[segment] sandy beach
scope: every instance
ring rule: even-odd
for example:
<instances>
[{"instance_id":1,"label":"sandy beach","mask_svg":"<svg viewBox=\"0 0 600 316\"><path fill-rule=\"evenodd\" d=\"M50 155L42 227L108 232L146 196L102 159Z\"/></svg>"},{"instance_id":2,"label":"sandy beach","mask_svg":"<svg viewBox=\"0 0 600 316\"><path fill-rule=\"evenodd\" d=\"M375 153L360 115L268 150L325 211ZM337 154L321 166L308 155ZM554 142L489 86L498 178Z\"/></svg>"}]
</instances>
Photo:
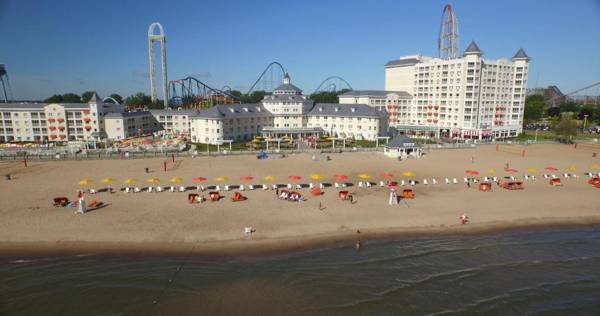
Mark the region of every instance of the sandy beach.
<instances>
[{"instance_id":1,"label":"sandy beach","mask_svg":"<svg viewBox=\"0 0 600 316\"><path fill-rule=\"evenodd\" d=\"M513 153L499 152L491 145L467 149L432 150L423 158L400 161L386 157L379 153L353 153L331 154L332 161L321 158L314 162L309 154L297 154L281 159L259 160L252 156L178 158L176 163L169 163L167 173L162 170L163 158L120 160L58 161L30 161L26 169L21 162L0 162L0 174L10 173L14 179L0 181L0 251L116 251L242 253L262 249L289 249L356 239L356 229L361 231L360 238L379 238L399 234L428 235L450 233L478 233L492 230L535 227L600 224L600 190L588 184L583 173L599 162L590 151L557 144L528 145L525 158ZM218 202L191 204L187 203L187 193L102 193L85 196L88 202L94 199L106 202L108 206L80 215L72 208L57 208L52 206L52 197L65 196L74 201L79 188L78 181L85 178L96 179L95 189L107 187L98 181L105 177L115 177L114 188L124 187L123 180L130 177L138 179L137 186L145 187L147 177L158 177L164 187L172 177L181 177L185 180L181 185L194 186L193 178L202 176L208 179L204 184L257 184L288 183L288 175L301 175L299 183L318 182L308 178L313 172L324 175L322 182L334 182L333 174L345 174L354 185L360 180L357 175L363 173L371 174L373 183L384 179L379 175L384 172L395 174L394 181L409 180L401 174L407 171L415 172L414 180L437 178L440 183L414 186L416 198L393 205L388 204L389 189L376 186L370 188L348 187L357 202L353 204L339 199L335 188L325 188L325 194L319 197L310 196L308 188L300 190L309 199L301 203L278 200L273 190L256 190L243 192L249 199L243 202L231 202L232 191L224 193L226 197ZM520 178L532 167L537 169L537 182L524 182L525 190L509 191L494 185L493 192L480 192L473 184L469 189L462 181L467 169L479 170L480 176L505 176L504 168L506 163L519 172L514 175ZM578 178L563 179L564 187L552 187L541 175L549 172L561 176L563 172L576 173ZM459 225L458 216L467 213L471 221L468 225ZM256 231L251 237L243 234L246 226L254 227ZM459 179L459 184L443 184L445 177ZM220 175L230 179L224 183L213 181ZM544 171L545 166L557 166L559 171ZM243 176L252 176L255 180L247 182L238 179ZM262 180L266 175L272 175L277 181ZM153 170L149 175L144 172L145 166ZM577 166L577 171L566 170L570 166ZM489 168L495 168L496 174L489 174Z\"/></svg>"}]
</instances>

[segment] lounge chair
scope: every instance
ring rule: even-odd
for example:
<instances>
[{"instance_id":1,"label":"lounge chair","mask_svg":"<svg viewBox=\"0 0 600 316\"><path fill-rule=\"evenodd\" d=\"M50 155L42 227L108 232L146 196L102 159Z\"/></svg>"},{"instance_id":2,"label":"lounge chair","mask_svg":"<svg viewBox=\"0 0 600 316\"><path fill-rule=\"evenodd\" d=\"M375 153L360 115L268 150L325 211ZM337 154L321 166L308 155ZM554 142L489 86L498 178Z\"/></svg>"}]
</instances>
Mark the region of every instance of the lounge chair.
<instances>
[{"instance_id":1,"label":"lounge chair","mask_svg":"<svg viewBox=\"0 0 600 316\"><path fill-rule=\"evenodd\" d=\"M130 187L126 187L124 192L126 193L130 193L131 192L131 188Z\"/></svg>"},{"instance_id":2,"label":"lounge chair","mask_svg":"<svg viewBox=\"0 0 600 316\"><path fill-rule=\"evenodd\" d=\"M427 179L423 179L423 183L424 185L428 185L428 183Z\"/></svg>"},{"instance_id":3,"label":"lounge chair","mask_svg":"<svg viewBox=\"0 0 600 316\"><path fill-rule=\"evenodd\" d=\"M438 183L437 179L433 178L432 179L432 184L434 185Z\"/></svg>"},{"instance_id":4,"label":"lounge chair","mask_svg":"<svg viewBox=\"0 0 600 316\"><path fill-rule=\"evenodd\" d=\"M458 182L456 178L453 178L453 184L458 184Z\"/></svg>"},{"instance_id":5,"label":"lounge chair","mask_svg":"<svg viewBox=\"0 0 600 316\"><path fill-rule=\"evenodd\" d=\"M577 178L578 177L577 174L572 174L573 179L574 178Z\"/></svg>"},{"instance_id":6,"label":"lounge chair","mask_svg":"<svg viewBox=\"0 0 600 316\"><path fill-rule=\"evenodd\" d=\"M300 184L296 184L296 189L302 189L302 185Z\"/></svg>"},{"instance_id":7,"label":"lounge chair","mask_svg":"<svg viewBox=\"0 0 600 316\"><path fill-rule=\"evenodd\" d=\"M162 186L157 186L156 188L156 192L163 192L163 190Z\"/></svg>"},{"instance_id":8,"label":"lounge chair","mask_svg":"<svg viewBox=\"0 0 600 316\"><path fill-rule=\"evenodd\" d=\"M347 186L347 184L345 183L341 183L341 187L344 188L348 187Z\"/></svg>"},{"instance_id":9,"label":"lounge chair","mask_svg":"<svg viewBox=\"0 0 600 316\"><path fill-rule=\"evenodd\" d=\"M469 180L466 176L464 179L464 183L468 183L469 181Z\"/></svg>"},{"instance_id":10,"label":"lounge chair","mask_svg":"<svg viewBox=\"0 0 600 316\"><path fill-rule=\"evenodd\" d=\"M240 185L239 188L240 191L245 191L245 189L244 185Z\"/></svg>"},{"instance_id":11,"label":"lounge chair","mask_svg":"<svg viewBox=\"0 0 600 316\"><path fill-rule=\"evenodd\" d=\"M174 186L171 186L170 188L170 192L176 192L176 190Z\"/></svg>"},{"instance_id":12,"label":"lounge chair","mask_svg":"<svg viewBox=\"0 0 600 316\"><path fill-rule=\"evenodd\" d=\"M262 187L263 190L268 190L268 186L265 184L263 184Z\"/></svg>"},{"instance_id":13,"label":"lounge chair","mask_svg":"<svg viewBox=\"0 0 600 316\"><path fill-rule=\"evenodd\" d=\"M562 175L566 178L569 178L571 176L567 173L565 173Z\"/></svg>"},{"instance_id":14,"label":"lounge chair","mask_svg":"<svg viewBox=\"0 0 600 316\"><path fill-rule=\"evenodd\" d=\"M153 191L153 187L151 185L149 188L148 186L147 192L150 193Z\"/></svg>"},{"instance_id":15,"label":"lounge chair","mask_svg":"<svg viewBox=\"0 0 600 316\"><path fill-rule=\"evenodd\" d=\"M276 190L278 188L276 184L273 184L272 186L272 190Z\"/></svg>"},{"instance_id":16,"label":"lounge chair","mask_svg":"<svg viewBox=\"0 0 600 316\"><path fill-rule=\"evenodd\" d=\"M324 184L323 183L319 183L319 187L322 191L324 188Z\"/></svg>"},{"instance_id":17,"label":"lounge chair","mask_svg":"<svg viewBox=\"0 0 600 316\"><path fill-rule=\"evenodd\" d=\"M216 191L220 191L221 190L220 185L216 185L215 189Z\"/></svg>"},{"instance_id":18,"label":"lounge chair","mask_svg":"<svg viewBox=\"0 0 600 316\"><path fill-rule=\"evenodd\" d=\"M401 186L405 186L405 181L403 180L401 180L401 184L400 182Z\"/></svg>"},{"instance_id":19,"label":"lounge chair","mask_svg":"<svg viewBox=\"0 0 600 316\"><path fill-rule=\"evenodd\" d=\"M555 174L551 174L551 176L553 179L558 178Z\"/></svg>"},{"instance_id":20,"label":"lounge chair","mask_svg":"<svg viewBox=\"0 0 600 316\"><path fill-rule=\"evenodd\" d=\"M135 194L136 193L142 192L141 191L139 187L135 187L134 190Z\"/></svg>"},{"instance_id":21,"label":"lounge chair","mask_svg":"<svg viewBox=\"0 0 600 316\"><path fill-rule=\"evenodd\" d=\"M288 189L292 189L292 184L288 183L287 186Z\"/></svg>"},{"instance_id":22,"label":"lounge chair","mask_svg":"<svg viewBox=\"0 0 600 316\"><path fill-rule=\"evenodd\" d=\"M229 191L230 189L229 185L225 185L224 188L225 191Z\"/></svg>"},{"instance_id":23,"label":"lounge chair","mask_svg":"<svg viewBox=\"0 0 600 316\"><path fill-rule=\"evenodd\" d=\"M254 185L250 184L252 185L248 185L248 190L254 190Z\"/></svg>"},{"instance_id":24,"label":"lounge chair","mask_svg":"<svg viewBox=\"0 0 600 316\"><path fill-rule=\"evenodd\" d=\"M410 179L409 184L412 186L416 185L416 181L415 180L411 180Z\"/></svg>"},{"instance_id":25,"label":"lounge chair","mask_svg":"<svg viewBox=\"0 0 600 316\"><path fill-rule=\"evenodd\" d=\"M309 182L309 187L311 190L314 186L312 182L310 184Z\"/></svg>"},{"instance_id":26,"label":"lounge chair","mask_svg":"<svg viewBox=\"0 0 600 316\"><path fill-rule=\"evenodd\" d=\"M366 181L366 184L367 188L370 188L372 185L370 181Z\"/></svg>"},{"instance_id":27,"label":"lounge chair","mask_svg":"<svg viewBox=\"0 0 600 316\"><path fill-rule=\"evenodd\" d=\"M515 177L514 176L510 176L510 179L513 181L515 181Z\"/></svg>"},{"instance_id":28,"label":"lounge chair","mask_svg":"<svg viewBox=\"0 0 600 316\"><path fill-rule=\"evenodd\" d=\"M339 188L339 183L337 182L335 182L334 185L336 189Z\"/></svg>"},{"instance_id":29,"label":"lounge chair","mask_svg":"<svg viewBox=\"0 0 600 316\"><path fill-rule=\"evenodd\" d=\"M385 185L384 181L380 181L379 184L380 187L385 187Z\"/></svg>"},{"instance_id":30,"label":"lounge chair","mask_svg":"<svg viewBox=\"0 0 600 316\"><path fill-rule=\"evenodd\" d=\"M445 178L445 182L446 184L450 184L450 180L447 178Z\"/></svg>"},{"instance_id":31,"label":"lounge chair","mask_svg":"<svg viewBox=\"0 0 600 316\"><path fill-rule=\"evenodd\" d=\"M103 202L95 200L91 201L88 205L88 208L94 208L99 207L103 205Z\"/></svg>"},{"instance_id":32,"label":"lounge chair","mask_svg":"<svg viewBox=\"0 0 600 316\"><path fill-rule=\"evenodd\" d=\"M91 194L96 194L97 192L95 189L91 188L89 190L90 195Z\"/></svg>"},{"instance_id":33,"label":"lounge chair","mask_svg":"<svg viewBox=\"0 0 600 316\"><path fill-rule=\"evenodd\" d=\"M533 175L531 175L531 180L534 180L535 182L536 178L534 175Z\"/></svg>"},{"instance_id":34,"label":"lounge chair","mask_svg":"<svg viewBox=\"0 0 600 316\"><path fill-rule=\"evenodd\" d=\"M179 191L180 192L185 192L186 191L186 187L184 186L180 186Z\"/></svg>"}]
</instances>

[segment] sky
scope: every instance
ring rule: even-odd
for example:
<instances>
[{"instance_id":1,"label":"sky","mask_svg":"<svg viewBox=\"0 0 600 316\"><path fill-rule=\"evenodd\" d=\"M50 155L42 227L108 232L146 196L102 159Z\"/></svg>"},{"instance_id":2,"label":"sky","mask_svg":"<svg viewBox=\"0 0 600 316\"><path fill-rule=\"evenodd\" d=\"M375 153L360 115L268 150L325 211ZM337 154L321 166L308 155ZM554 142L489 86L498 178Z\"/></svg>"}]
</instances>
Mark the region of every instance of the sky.
<instances>
[{"instance_id":1,"label":"sky","mask_svg":"<svg viewBox=\"0 0 600 316\"><path fill-rule=\"evenodd\" d=\"M384 89L384 63L404 55L420 54L437 56L437 41L442 11L447 1L352 0L300 1L165 0L161 1L122 0L83 1L79 0L0 0L0 63L6 64L14 100L42 100L53 94L94 90L104 97L115 92L125 97L137 92L150 93L147 30L152 21L161 23L165 30L167 41L167 60L169 81L192 75L211 86L219 88L226 85L245 92L270 62L279 61L290 74L292 82L309 94L328 76L337 75L347 80L355 90ZM461 51L474 39L487 58L510 58L522 46L531 59L528 87L557 85L564 93L600 81L600 0L514 0L496 1L456 0L451 2L458 18Z\"/></svg>"}]
</instances>

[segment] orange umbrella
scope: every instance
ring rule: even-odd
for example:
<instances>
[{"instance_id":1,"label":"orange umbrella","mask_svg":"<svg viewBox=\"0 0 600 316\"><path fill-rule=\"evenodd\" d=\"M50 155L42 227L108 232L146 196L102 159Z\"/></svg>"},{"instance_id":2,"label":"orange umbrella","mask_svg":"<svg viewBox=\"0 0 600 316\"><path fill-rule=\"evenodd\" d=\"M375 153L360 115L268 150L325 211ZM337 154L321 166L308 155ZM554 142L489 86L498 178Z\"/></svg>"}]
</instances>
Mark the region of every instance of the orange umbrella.
<instances>
[{"instance_id":1,"label":"orange umbrella","mask_svg":"<svg viewBox=\"0 0 600 316\"><path fill-rule=\"evenodd\" d=\"M466 170L465 173L471 175L478 175L479 173L478 171L474 170Z\"/></svg>"},{"instance_id":2,"label":"orange umbrella","mask_svg":"<svg viewBox=\"0 0 600 316\"><path fill-rule=\"evenodd\" d=\"M394 176L393 174L384 172L380 174L382 175L381 176L385 177L386 178L393 178Z\"/></svg>"},{"instance_id":3,"label":"orange umbrella","mask_svg":"<svg viewBox=\"0 0 600 316\"><path fill-rule=\"evenodd\" d=\"M555 171L560 170L556 167L552 166L547 166L549 167L545 167L546 170Z\"/></svg>"},{"instance_id":4,"label":"orange umbrella","mask_svg":"<svg viewBox=\"0 0 600 316\"><path fill-rule=\"evenodd\" d=\"M251 176L243 176L239 179L247 181L252 180L255 178Z\"/></svg>"},{"instance_id":5,"label":"orange umbrella","mask_svg":"<svg viewBox=\"0 0 600 316\"><path fill-rule=\"evenodd\" d=\"M301 176L295 175L290 175L288 178L288 179L293 180L300 180L301 178Z\"/></svg>"},{"instance_id":6,"label":"orange umbrella","mask_svg":"<svg viewBox=\"0 0 600 316\"><path fill-rule=\"evenodd\" d=\"M341 174L337 174L334 176L336 180L344 180L348 179L348 176Z\"/></svg>"},{"instance_id":7,"label":"orange umbrella","mask_svg":"<svg viewBox=\"0 0 600 316\"><path fill-rule=\"evenodd\" d=\"M207 178L201 177L200 177L193 178L193 181L198 182L202 182L207 180Z\"/></svg>"},{"instance_id":8,"label":"orange umbrella","mask_svg":"<svg viewBox=\"0 0 600 316\"><path fill-rule=\"evenodd\" d=\"M510 168L503 169L507 172L514 173L516 173L518 172L518 170Z\"/></svg>"}]
</instances>

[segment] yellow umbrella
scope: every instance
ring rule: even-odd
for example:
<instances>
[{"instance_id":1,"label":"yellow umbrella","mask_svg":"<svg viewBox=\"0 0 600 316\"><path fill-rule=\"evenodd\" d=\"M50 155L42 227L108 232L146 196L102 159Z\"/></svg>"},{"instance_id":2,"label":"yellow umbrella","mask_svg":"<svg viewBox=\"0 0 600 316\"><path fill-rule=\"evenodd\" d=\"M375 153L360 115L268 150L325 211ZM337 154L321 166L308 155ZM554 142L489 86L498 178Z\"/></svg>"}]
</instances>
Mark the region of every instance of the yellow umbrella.
<instances>
[{"instance_id":1,"label":"yellow umbrella","mask_svg":"<svg viewBox=\"0 0 600 316\"><path fill-rule=\"evenodd\" d=\"M275 177L274 177L270 175L266 176L262 179L269 181L271 181L275 180Z\"/></svg>"},{"instance_id":2,"label":"yellow umbrella","mask_svg":"<svg viewBox=\"0 0 600 316\"><path fill-rule=\"evenodd\" d=\"M152 183L159 183L160 181L160 179L156 177L152 177L148 179L147 178L147 182Z\"/></svg>"},{"instance_id":3,"label":"yellow umbrella","mask_svg":"<svg viewBox=\"0 0 600 316\"><path fill-rule=\"evenodd\" d=\"M314 180L319 180L323 178L322 175L321 175L317 173L313 174L309 177Z\"/></svg>"},{"instance_id":4,"label":"yellow umbrella","mask_svg":"<svg viewBox=\"0 0 600 316\"><path fill-rule=\"evenodd\" d=\"M127 184L133 184L137 182L138 181L134 178L129 178L125 180L124 183Z\"/></svg>"},{"instance_id":5,"label":"yellow umbrella","mask_svg":"<svg viewBox=\"0 0 600 316\"><path fill-rule=\"evenodd\" d=\"M114 179L110 177L107 177L100 180L102 181L100 182L105 183L110 183L114 182Z\"/></svg>"},{"instance_id":6,"label":"yellow umbrella","mask_svg":"<svg viewBox=\"0 0 600 316\"><path fill-rule=\"evenodd\" d=\"M218 177L214 180L221 182L227 181L228 179L229 178L224 176L220 176Z\"/></svg>"},{"instance_id":7,"label":"yellow umbrella","mask_svg":"<svg viewBox=\"0 0 600 316\"><path fill-rule=\"evenodd\" d=\"M488 173L493 174L497 173L496 172L496 169L494 168L490 168L488 171Z\"/></svg>"},{"instance_id":8,"label":"yellow umbrella","mask_svg":"<svg viewBox=\"0 0 600 316\"><path fill-rule=\"evenodd\" d=\"M89 179L84 179L79 181L79 185L89 185L94 183L96 181Z\"/></svg>"},{"instance_id":9,"label":"yellow umbrella","mask_svg":"<svg viewBox=\"0 0 600 316\"><path fill-rule=\"evenodd\" d=\"M174 177L172 178L168 181L175 183L179 183L183 181L183 179L179 177Z\"/></svg>"},{"instance_id":10,"label":"yellow umbrella","mask_svg":"<svg viewBox=\"0 0 600 316\"><path fill-rule=\"evenodd\" d=\"M577 167L573 165L570 166L566 168L571 171L576 171L577 169Z\"/></svg>"},{"instance_id":11,"label":"yellow umbrella","mask_svg":"<svg viewBox=\"0 0 600 316\"><path fill-rule=\"evenodd\" d=\"M594 165L590 167L593 169L600 169L600 165Z\"/></svg>"},{"instance_id":12,"label":"yellow umbrella","mask_svg":"<svg viewBox=\"0 0 600 316\"><path fill-rule=\"evenodd\" d=\"M402 175L406 177L413 177L417 175L415 173L411 171L406 171L408 172L404 172Z\"/></svg>"},{"instance_id":13,"label":"yellow umbrella","mask_svg":"<svg viewBox=\"0 0 600 316\"><path fill-rule=\"evenodd\" d=\"M360 173L362 174L358 174L358 177L362 179L370 179L371 177L370 175L365 173Z\"/></svg>"},{"instance_id":14,"label":"yellow umbrella","mask_svg":"<svg viewBox=\"0 0 600 316\"><path fill-rule=\"evenodd\" d=\"M537 171L537 169L533 167L530 167L526 170L531 173L536 173Z\"/></svg>"}]
</instances>

